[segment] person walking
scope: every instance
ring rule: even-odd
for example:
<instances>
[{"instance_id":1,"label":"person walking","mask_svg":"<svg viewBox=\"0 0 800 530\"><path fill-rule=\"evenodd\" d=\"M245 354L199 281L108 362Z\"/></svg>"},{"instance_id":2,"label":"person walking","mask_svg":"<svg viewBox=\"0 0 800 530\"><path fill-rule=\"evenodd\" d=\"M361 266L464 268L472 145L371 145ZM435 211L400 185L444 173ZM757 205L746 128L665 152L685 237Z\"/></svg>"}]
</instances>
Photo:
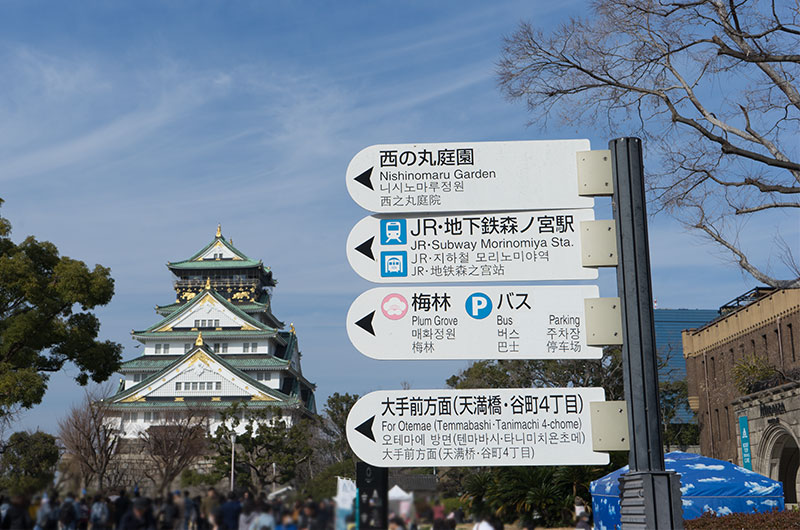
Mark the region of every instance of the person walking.
<instances>
[{"instance_id":1,"label":"person walking","mask_svg":"<svg viewBox=\"0 0 800 530\"><path fill-rule=\"evenodd\" d=\"M90 509L89 522L91 530L108 530L110 527L110 510L104 498L99 494L94 496L92 504Z\"/></svg>"},{"instance_id":2,"label":"person walking","mask_svg":"<svg viewBox=\"0 0 800 530\"><path fill-rule=\"evenodd\" d=\"M228 495L228 500L220 506L220 516L222 525L225 530L238 530L239 519L242 509L241 503L239 502L235 493L231 491Z\"/></svg>"},{"instance_id":3,"label":"person walking","mask_svg":"<svg viewBox=\"0 0 800 530\"><path fill-rule=\"evenodd\" d=\"M177 530L180 521L179 510L175 504L172 496L167 496L163 501L156 514L157 530Z\"/></svg>"},{"instance_id":4,"label":"person walking","mask_svg":"<svg viewBox=\"0 0 800 530\"><path fill-rule=\"evenodd\" d=\"M153 519L149 512L150 508L150 503L146 498L140 497L136 497L132 504L132 508L122 516L117 530L157 530Z\"/></svg>"}]
</instances>

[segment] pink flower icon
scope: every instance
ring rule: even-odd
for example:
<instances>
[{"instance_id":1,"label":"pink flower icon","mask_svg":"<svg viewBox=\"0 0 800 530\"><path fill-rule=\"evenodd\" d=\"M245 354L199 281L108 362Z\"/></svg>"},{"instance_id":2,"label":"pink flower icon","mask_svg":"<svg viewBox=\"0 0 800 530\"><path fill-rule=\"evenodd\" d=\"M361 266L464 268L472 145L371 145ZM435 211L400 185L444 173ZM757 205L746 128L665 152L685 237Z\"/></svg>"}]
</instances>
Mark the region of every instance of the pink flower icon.
<instances>
[{"instance_id":1,"label":"pink flower icon","mask_svg":"<svg viewBox=\"0 0 800 530\"><path fill-rule=\"evenodd\" d=\"M398 320L404 317L408 310L408 303L404 296L397 293L393 293L386 296L381 303L381 311L385 317L391 320Z\"/></svg>"}]
</instances>

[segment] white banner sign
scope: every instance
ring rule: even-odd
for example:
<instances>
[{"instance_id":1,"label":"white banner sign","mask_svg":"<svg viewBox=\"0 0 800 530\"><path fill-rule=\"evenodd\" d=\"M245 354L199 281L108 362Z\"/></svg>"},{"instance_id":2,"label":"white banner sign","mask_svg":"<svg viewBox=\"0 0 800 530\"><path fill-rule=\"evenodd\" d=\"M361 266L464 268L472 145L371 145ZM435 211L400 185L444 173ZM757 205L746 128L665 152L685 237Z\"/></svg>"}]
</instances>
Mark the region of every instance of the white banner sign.
<instances>
[{"instance_id":1,"label":"white banner sign","mask_svg":"<svg viewBox=\"0 0 800 530\"><path fill-rule=\"evenodd\" d=\"M352 230L347 240L347 257L353 269L367 280L378 283L422 283L597 279L597 269L581 267L580 222L594 219L593 209L569 210L535 211L400 217L369 216L358 222Z\"/></svg>"},{"instance_id":2,"label":"white banner sign","mask_svg":"<svg viewBox=\"0 0 800 530\"><path fill-rule=\"evenodd\" d=\"M584 299L599 297L598 287L586 285L566 286L493 286L466 287L444 286L386 287L372 289L359 296L352 304L347 317L347 331L353 345L365 355L378 359L584 359L602 357L602 347L587 347L584 308Z\"/></svg>"},{"instance_id":3,"label":"white banner sign","mask_svg":"<svg viewBox=\"0 0 800 530\"><path fill-rule=\"evenodd\" d=\"M540 209L592 208L593 198L578 196L576 152L591 150L589 140L556 140L552 141L526 141L376 145L365 148L352 159L347 169L346 179L348 191L357 204L370 211L391 213Z\"/></svg>"},{"instance_id":4,"label":"white banner sign","mask_svg":"<svg viewBox=\"0 0 800 530\"><path fill-rule=\"evenodd\" d=\"M603 388L549 388L542 389L413 390L373 392L359 399L348 416L346 429L349 445L359 458L371 465L385 467L580 465L603 465L609 462L608 453L592 452L591 443L590 402L605 400Z\"/></svg>"}]
</instances>

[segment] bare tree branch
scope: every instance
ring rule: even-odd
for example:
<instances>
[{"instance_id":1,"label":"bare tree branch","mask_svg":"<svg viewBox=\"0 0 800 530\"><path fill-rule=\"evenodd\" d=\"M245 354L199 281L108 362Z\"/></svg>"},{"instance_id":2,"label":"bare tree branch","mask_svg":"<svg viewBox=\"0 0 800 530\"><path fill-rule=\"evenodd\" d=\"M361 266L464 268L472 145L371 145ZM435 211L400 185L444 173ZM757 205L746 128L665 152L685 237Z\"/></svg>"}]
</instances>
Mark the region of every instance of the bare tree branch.
<instances>
[{"instance_id":1,"label":"bare tree branch","mask_svg":"<svg viewBox=\"0 0 800 530\"><path fill-rule=\"evenodd\" d=\"M795 284L798 276L790 268L785 271L796 278L783 281L754 262L769 261L767 253L754 259L740 241L725 234L726 218L763 216L779 209L796 209L799 202L790 199L800 192L800 146L797 142L797 125L800 121L800 91L796 88L800 72L799 9L765 0L733 1L595 0L591 20L574 19L545 34L525 22L506 40L497 68L499 86L508 98L524 100L535 122L545 125L552 115L570 124L593 123L604 113L611 134L630 136L632 127L644 139L649 161L647 183L654 211L666 211L729 251L739 265L756 279L775 285ZM704 223L695 222L694 209L700 206Z\"/></svg>"}]
</instances>

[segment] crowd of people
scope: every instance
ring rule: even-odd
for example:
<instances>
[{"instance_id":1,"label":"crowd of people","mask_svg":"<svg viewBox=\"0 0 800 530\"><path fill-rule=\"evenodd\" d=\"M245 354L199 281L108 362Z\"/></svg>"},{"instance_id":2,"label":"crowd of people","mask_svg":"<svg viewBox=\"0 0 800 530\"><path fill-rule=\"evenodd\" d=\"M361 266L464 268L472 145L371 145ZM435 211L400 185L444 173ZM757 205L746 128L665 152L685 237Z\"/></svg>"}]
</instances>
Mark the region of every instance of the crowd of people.
<instances>
[{"instance_id":1,"label":"crowd of people","mask_svg":"<svg viewBox=\"0 0 800 530\"><path fill-rule=\"evenodd\" d=\"M256 497L247 492L240 496L232 492L223 498L214 488L209 488L204 496L191 496L188 491L177 491L165 497L153 499L136 494L129 496L124 489L115 495L77 498L70 494L61 498L55 493L37 498L30 504L24 497L3 498L0 502L0 530L269 530L329 530L334 528L335 507L326 500L318 503L310 500L288 504L277 500L270 500L263 494Z\"/></svg>"}]
</instances>

